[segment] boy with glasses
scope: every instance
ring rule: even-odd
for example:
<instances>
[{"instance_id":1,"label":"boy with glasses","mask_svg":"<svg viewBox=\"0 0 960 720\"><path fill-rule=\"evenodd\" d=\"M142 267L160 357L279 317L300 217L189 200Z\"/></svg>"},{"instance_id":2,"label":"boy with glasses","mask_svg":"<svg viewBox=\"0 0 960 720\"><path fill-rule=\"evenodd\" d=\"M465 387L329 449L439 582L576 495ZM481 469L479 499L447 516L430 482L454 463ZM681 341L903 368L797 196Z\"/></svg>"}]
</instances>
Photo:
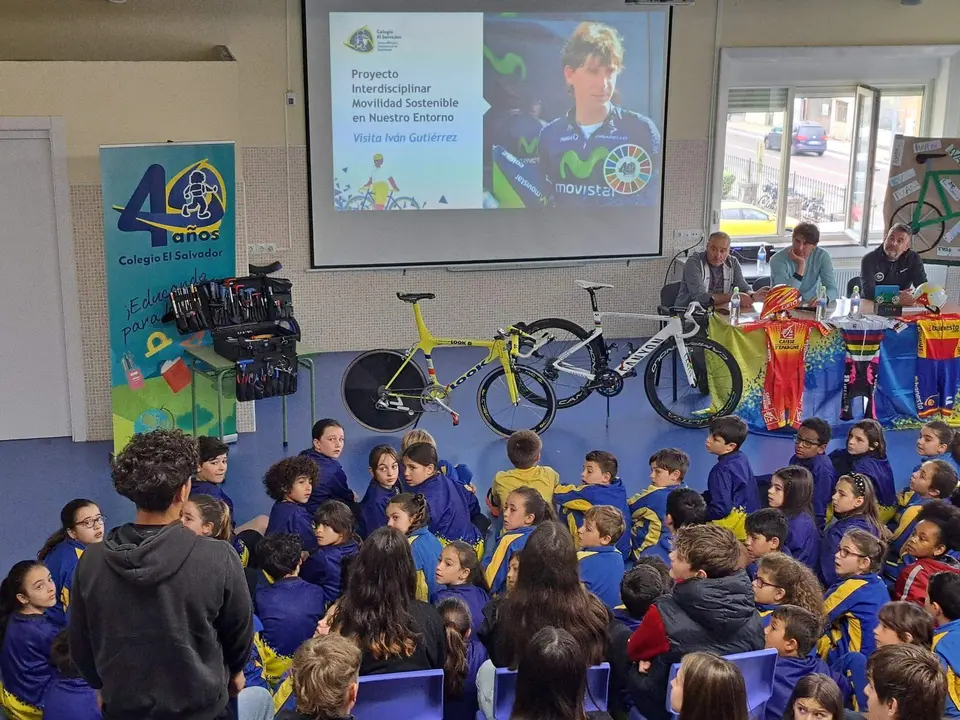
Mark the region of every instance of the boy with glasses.
<instances>
[{"instance_id":1,"label":"boy with glasses","mask_svg":"<svg viewBox=\"0 0 960 720\"><path fill-rule=\"evenodd\" d=\"M826 452L831 436L831 428L827 422L819 418L809 418L802 423L795 437L795 451L787 465L798 465L807 469L814 478L814 493L813 500L815 517L819 528L824 528L827 509L830 504L837 477L835 469Z\"/></svg>"}]
</instances>

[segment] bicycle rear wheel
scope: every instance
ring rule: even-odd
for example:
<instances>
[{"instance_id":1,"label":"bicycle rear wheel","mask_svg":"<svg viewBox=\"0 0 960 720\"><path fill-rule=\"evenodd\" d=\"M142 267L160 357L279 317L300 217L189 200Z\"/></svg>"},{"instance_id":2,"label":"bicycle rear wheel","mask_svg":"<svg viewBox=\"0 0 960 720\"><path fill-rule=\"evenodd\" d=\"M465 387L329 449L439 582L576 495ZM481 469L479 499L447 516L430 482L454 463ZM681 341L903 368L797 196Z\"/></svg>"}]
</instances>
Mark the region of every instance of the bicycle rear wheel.
<instances>
[{"instance_id":1,"label":"bicycle rear wheel","mask_svg":"<svg viewBox=\"0 0 960 720\"><path fill-rule=\"evenodd\" d=\"M560 356L590 337L590 333L573 322L558 318L545 318L526 325L525 332L536 338L538 344L543 342L530 357L522 359L524 366L533 368L552 384L556 397L557 409L569 408L585 400L592 392L591 386L602 369L597 342L592 342L563 358L562 366L593 374L594 380L555 367L554 363ZM522 394L535 403L544 401L543 396L537 395L536 388L529 388L524 385L521 389Z\"/></svg>"},{"instance_id":2,"label":"bicycle rear wheel","mask_svg":"<svg viewBox=\"0 0 960 720\"><path fill-rule=\"evenodd\" d=\"M505 369L501 366L495 369L485 376L478 389L477 404L482 418L489 427L500 435L507 436L518 430L531 430L539 434L546 430L553 421L556 411L556 398L551 384L539 373L528 367L518 366L513 369L518 387L518 401L515 405L510 398ZM521 391L521 387L527 388L531 395L537 398L535 402L526 393Z\"/></svg>"},{"instance_id":3,"label":"bicycle rear wheel","mask_svg":"<svg viewBox=\"0 0 960 720\"><path fill-rule=\"evenodd\" d=\"M426 382L422 369L414 362L407 363L392 384L389 393L385 386L401 367L406 356L399 352L391 350L375 350L361 354L351 362L344 373L341 388L342 399L346 408L358 423L369 429L379 432L395 432L410 426L416 422L423 411L421 399Z\"/></svg>"},{"instance_id":4,"label":"bicycle rear wheel","mask_svg":"<svg viewBox=\"0 0 960 720\"><path fill-rule=\"evenodd\" d=\"M650 357L644 373L645 391L652 406L661 417L678 426L688 428L703 428L715 417L731 414L740 402L742 391L742 374L734 357L725 347L709 339L690 337L683 340L690 357L697 380L695 386L690 386L675 340L671 338L655 350Z\"/></svg>"}]
</instances>

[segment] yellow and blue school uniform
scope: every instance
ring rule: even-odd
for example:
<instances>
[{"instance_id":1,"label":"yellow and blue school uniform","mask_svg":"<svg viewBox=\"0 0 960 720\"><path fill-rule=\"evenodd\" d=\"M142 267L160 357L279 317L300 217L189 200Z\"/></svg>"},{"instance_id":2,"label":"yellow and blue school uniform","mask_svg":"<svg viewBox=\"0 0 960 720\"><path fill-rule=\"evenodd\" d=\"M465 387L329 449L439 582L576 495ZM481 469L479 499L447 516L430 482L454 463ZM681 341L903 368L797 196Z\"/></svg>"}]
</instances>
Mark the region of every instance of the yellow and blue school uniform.
<instances>
[{"instance_id":1,"label":"yellow and blue school uniform","mask_svg":"<svg viewBox=\"0 0 960 720\"><path fill-rule=\"evenodd\" d=\"M425 495L429 512L429 530L443 546L456 541L463 541L477 550L478 557L482 557L483 545L481 534L471 520L470 504L466 496L470 493L454 481L439 473L417 486L412 491Z\"/></svg>"},{"instance_id":2,"label":"yellow and blue school uniform","mask_svg":"<svg viewBox=\"0 0 960 720\"><path fill-rule=\"evenodd\" d=\"M296 697L294 693L292 676L289 669L280 678L273 696L274 713L279 714L281 710L296 711Z\"/></svg>"},{"instance_id":3,"label":"yellow and blue school uniform","mask_svg":"<svg viewBox=\"0 0 960 720\"><path fill-rule=\"evenodd\" d=\"M820 558L818 574L824 586L829 588L840 581L835 569L835 556L841 541L845 533L853 529L861 529L877 537L877 530L860 514L846 517L834 519L826 528L820 547Z\"/></svg>"},{"instance_id":4,"label":"yellow and blue school uniform","mask_svg":"<svg viewBox=\"0 0 960 720\"><path fill-rule=\"evenodd\" d=\"M472 637L476 638L484 619L483 610L490 601L490 595L485 589L472 584L468 583L459 585L438 585L435 593L431 595L430 603L435 606L439 605L444 599L452 597L461 600L467 607L471 616L471 628L473 633Z\"/></svg>"},{"instance_id":5,"label":"yellow and blue school uniform","mask_svg":"<svg viewBox=\"0 0 960 720\"><path fill-rule=\"evenodd\" d=\"M845 679L850 688L850 705L854 711L863 712L867 710L867 701L865 690L868 682L866 674L867 656L858 652L851 652L840 656L830 664L831 671Z\"/></svg>"},{"instance_id":6,"label":"yellow and blue school uniform","mask_svg":"<svg viewBox=\"0 0 960 720\"><path fill-rule=\"evenodd\" d=\"M496 595L503 593L506 588L506 578L509 567L509 562L511 557L522 550L536 526L524 526L505 533L500 539L485 570L485 575L491 594Z\"/></svg>"},{"instance_id":7,"label":"yellow and blue school uniform","mask_svg":"<svg viewBox=\"0 0 960 720\"><path fill-rule=\"evenodd\" d=\"M898 495L898 510L897 515L891 522L889 526L892 531L889 549L883 570L884 580L892 591L900 574L908 564L909 556L904 556L903 549L913 532L918 521L919 514L925 504L930 502L935 498L923 497L908 488Z\"/></svg>"},{"instance_id":8,"label":"yellow and blue school uniform","mask_svg":"<svg viewBox=\"0 0 960 720\"><path fill-rule=\"evenodd\" d=\"M789 555L803 563L815 572L819 567L821 537L814 516L806 512L801 512L796 515L787 518L788 524L788 535L785 547Z\"/></svg>"},{"instance_id":9,"label":"yellow and blue school uniform","mask_svg":"<svg viewBox=\"0 0 960 720\"><path fill-rule=\"evenodd\" d=\"M837 471L838 476L854 472L867 475L872 481L880 508L880 518L882 523L886 524L895 516L897 507L897 499L894 476L891 464L886 458L877 458L870 454L852 455L846 449L842 448L831 452L829 457ZM828 520L832 510L832 505L828 512Z\"/></svg>"},{"instance_id":10,"label":"yellow and blue school uniform","mask_svg":"<svg viewBox=\"0 0 960 720\"><path fill-rule=\"evenodd\" d=\"M236 525L234 515L234 503L227 493L222 488L222 483L214 483L206 481L197 481L191 485L190 496L203 494L212 497L225 503L230 510L232 527Z\"/></svg>"},{"instance_id":11,"label":"yellow and blue school uniform","mask_svg":"<svg viewBox=\"0 0 960 720\"><path fill-rule=\"evenodd\" d=\"M746 455L738 450L718 457L717 462L710 471L707 484L707 521L730 529L741 543L746 540L745 522L746 516L760 508L759 492L756 480Z\"/></svg>"},{"instance_id":12,"label":"yellow and blue school uniform","mask_svg":"<svg viewBox=\"0 0 960 720\"><path fill-rule=\"evenodd\" d=\"M359 552L358 544L351 540L343 544L322 546L308 556L302 563L299 576L306 581L322 588L328 606L342 595L341 580L344 563Z\"/></svg>"},{"instance_id":13,"label":"yellow and blue school uniform","mask_svg":"<svg viewBox=\"0 0 960 720\"><path fill-rule=\"evenodd\" d=\"M467 465L461 463L456 465L444 459L440 459L437 469L441 474L454 482L461 491L467 504L471 519L472 518L482 514L481 508L472 485L473 473Z\"/></svg>"},{"instance_id":14,"label":"yellow and blue school uniform","mask_svg":"<svg viewBox=\"0 0 960 720\"><path fill-rule=\"evenodd\" d=\"M347 478L341 464L334 458L329 457L309 447L298 455L313 459L318 468L318 477L312 488L311 495L306 504L306 509L310 517L314 515L321 504L327 500L332 499L339 500L351 506L355 499L353 492L349 488Z\"/></svg>"},{"instance_id":15,"label":"yellow and blue school uniform","mask_svg":"<svg viewBox=\"0 0 960 720\"><path fill-rule=\"evenodd\" d=\"M764 628L768 627L772 619L772 613L778 606L775 604L756 603L757 611Z\"/></svg>"},{"instance_id":16,"label":"yellow and blue school uniform","mask_svg":"<svg viewBox=\"0 0 960 720\"><path fill-rule=\"evenodd\" d=\"M642 621L642 618L634 618L627 609L625 605L621 604L613 608L614 619L624 624L632 634L639 626Z\"/></svg>"},{"instance_id":17,"label":"yellow and blue school uniform","mask_svg":"<svg viewBox=\"0 0 960 720\"><path fill-rule=\"evenodd\" d=\"M630 512L627 502L626 491L622 481L618 476L609 484L559 485L555 488L553 499L559 509L560 516L565 519L575 539L578 537L577 530L582 524L585 512L597 505L611 505L621 511L626 528L630 527ZM629 556L630 550L630 532L624 532L617 542L616 547L624 557Z\"/></svg>"},{"instance_id":18,"label":"yellow and blue school uniform","mask_svg":"<svg viewBox=\"0 0 960 720\"><path fill-rule=\"evenodd\" d=\"M579 571L580 579L588 591L592 592L611 610L620 604L621 600L620 591L620 585L624 572L624 562L622 554L615 546L610 545L602 546L585 547L577 553L579 564Z\"/></svg>"},{"instance_id":19,"label":"yellow and blue school uniform","mask_svg":"<svg viewBox=\"0 0 960 720\"><path fill-rule=\"evenodd\" d=\"M287 500L275 502L270 513L266 535L282 533L287 534L295 534L300 537L303 550L311 552L318 548L318 542L313 527L313 520L305 505Z\"/></svg>"},{"instance_id":20,"label":"yellow and blue school uniform","mask_svg":"<svg viewBox=\"0 0 960 720\"><path fill-rule=\"evenodd\" d=\"M261 687L270 690L270 686L266 679L263 660L260 655L259 647L262 643L261 635L264 629L263 624L257 615L253 614L254 634L254 640L247 663L244 668L245 684L246 687Z\"/></svg>"},{"instance_id":21,"label":"yellow and blue school uniform","mask_svg":"<svg viewBox=\"0 0 960 720\"><path fill-rule=\"evenodd\" d=\"M495 475L491 489L490 494L496 502L498 508L503 508L510 493L520 487L527 486L537 491L548 504L553 504L553 494L559 483L559 473L549 466L537 465L527 469L513 468L499 472Z\"/></svg>"},{"instance_id":22,"label":"yellow and blue school uniform","mask_svg":"<svg viewBox=\"0 0 960 720\"><path fill-rule=\"evenodd\" d=\"M947 674L947 694L944 717L951 718L960 718L960 663L960 618L947 623L939 627L933 638L932 649L939 659Z\"/></svg>"},{"instance_id":23,"label":"yellow and blue school uniform","mask_svg":"<svg viewBox=\"0 0 960 720\"><path fill-rule=\"evenodd\" d=\"M877 616L880 608L891 599L882 578L875 574L852 576L841 580L827 591L824 602L824 609L827 616L828 628L818 644L818 654L830 664L846 653L861 653L868 657L876 648L874 631L878 623Z\"/></svg>"},{"instance_id":24,"label":"yellow and blue school uniform","mask_svg":"<svg viewBox=\"0 0 960 720\"><path fill-rule=\"evenodd\" d=\"M242 567L247 568L249 564L251 556L250 551L245 542L237 534L233 534L230 539L230 543L237 553L240 559Z\"/></svg>"},{"instance_id":25,"label":"yellow and blue school uniform","mask_svg":"<svg viewBox=\"0 0 960 720\"><path fill-rule=\"evenodd\" d=\"M442 550L442 546L439 540L426 528L409 531L407 537L413 558L416 574L416 599L428 603L431 596L437 591L436 578L436 570Z\"/></svg>"},{"instance_id":26,"label":"yellow and blue school uniform","mask_svg":"<svg viewBox=\"0 0 960 720\"><path fill-rule=\"evenodd\" d=\"M60 629L57 625L44 615L29 615L14 613L9 619L0 654L0 678L4 679L0 691L0 705L10 720L42 720L42 705L45 691L54 678L54 669L49 659L51 646Z\"/></svg>"},{"instance_id":27,"label":"yellow and blue school uniform","mask_svg":"<svg viewBox=\"0 0 960 720\"><path fill-rule=\"evenodd\" d=\"M58 627L63 628L67 626L67 616L74 573L80 558L85 550L85 544L69 537L53 548L43 561L49 571L56 586L56 604L45 611L45 615Z\"/></svg>"},{"instance_id":28,"label":"yellow and blue school uniform","mask_svg":"<svg viewBox=\"0 0 960 720\"><path fill-rule=\"evenodd\" d=\"M672 535L665 523L667 499L672 491L686 487L684 484L662 487L651 485L628 500L628 507L630 514L630 522L628 527L630 535L631 557L635 559L644 556L657 556L669 564L669 554L672 549Z\"/></svg>"},{"instance_id":29,"label":"yellow and blue school uniform","mask_svg":"<svg viewBox=\"0 0 960 720\"><path fill-rule=\"evenodd\" d=\"M372 479L367 490L359 504L357 517L358 523L358 532L362 538L366 538L375 530L387 525L386 507L395 496L400 493L399 482L389 488L385 488Z\"/></svg>"},{"instance_id":30,"label":"yellow and blue school uniform","mask_svg":"<svg viewBox=\"0 0 960 720\"><path fill-rule=\"evenodd\" d=\"M264 668L264 676L270 684L275 684L292 663L293 655L302 643L313 636L318 622L325 613L325 595L322 589L298 577L289 577L258 587L255 597L255 611L264 628L253 637Z\"/></svg>"},{"instance_id":31,"label":"yellow and blue school uniform","mask_svg":"<svg viewBox=\"0 0 960 720\"><path fill-rule=\"evenodd\" d=\"M837 478L836 469L830 459L826 455L820 454L810 458L802 459L793 454L787 465L798 465L810 471L814 481L813 505L818 527L822 527L825 525L828 509L832 512L832 497Z\"/></svg>"},{"instance_id":32,"label":"yellow and blue school uniform","mask_svg":"<svg viewBox=\"0 0 960 720\"><path fill-rule=\"evenodd\" d=\"M43 720L102 720L103 716L99 708L96 693L81 677L65 677L56 673L53 679L46 689L43 700Z\"/></svg>"}]
</instances>

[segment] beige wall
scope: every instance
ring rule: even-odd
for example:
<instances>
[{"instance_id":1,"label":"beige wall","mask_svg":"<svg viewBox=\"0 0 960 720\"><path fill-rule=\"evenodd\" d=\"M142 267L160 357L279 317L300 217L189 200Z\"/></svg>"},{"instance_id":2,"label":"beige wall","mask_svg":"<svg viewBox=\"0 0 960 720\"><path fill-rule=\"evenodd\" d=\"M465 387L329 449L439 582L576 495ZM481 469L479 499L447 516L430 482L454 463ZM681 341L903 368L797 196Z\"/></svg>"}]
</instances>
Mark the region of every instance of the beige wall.
<instances>
[{"instance_id":1,"label":"beige wall","mask_svg":"<svg viewBox=\"0 0 960 720\"><path fill-rule=\"evenodd\" d=\"M96 368L106 366L103 347L95 341L105 328L101 206L95 148L97 144L164 139L235 139L238 143L238 170L245 179L239 190L238 258L246 258L246 242L278 242L286 274L294 280L297 305L307 344L331 350L404 345L409 337L408 309L393 297L394 290L430 289L446 300L447 314L426 309L435 333L486 333L507 321L553 315L587 321L583 294L571 282L578 277L602 278L618 286L603 299L610 308L650 310L656 303L667 260L524 271L452 273L442 269L308 274L309 256L299 13L300 0L131 0L120 6L100 0L0 0L0 60L137 61L96 80L82 72L68 79L72 66L38 66L32 81L4 76L11 65L0 63L0 115L66 115L70 151L71 190L83 324L89 424L93 438L110 435L109 379ZM918 8L903 8L896 0L725 0L720 26L721 46L866 45L955 42L960 16L960 0L927 0ZM706 179L717 0L699 0L695 6L676 10L671 53L664 189L664 252L671 257L677 250L673 231L701 226ZM194 117L183 92L236 86L235 105L225 100L214 113L194 95L188 96L204 108L199 126L186 122ZM170 84L164 71L183 61L199 62L196 83ZM213 63L213 46L228 45L237 63ZM288 111L283 100L288 88L298 93L300 103ZM142 103L128 104L127 87L142 88ZM635 335L647 329L623 324L618 334ZM483 3L466 0L463 10L483 10ZM286 200L290 197L292 222L288 223ZM230 66L234 79L222 76Z\"/></svg>"}]
</instances>

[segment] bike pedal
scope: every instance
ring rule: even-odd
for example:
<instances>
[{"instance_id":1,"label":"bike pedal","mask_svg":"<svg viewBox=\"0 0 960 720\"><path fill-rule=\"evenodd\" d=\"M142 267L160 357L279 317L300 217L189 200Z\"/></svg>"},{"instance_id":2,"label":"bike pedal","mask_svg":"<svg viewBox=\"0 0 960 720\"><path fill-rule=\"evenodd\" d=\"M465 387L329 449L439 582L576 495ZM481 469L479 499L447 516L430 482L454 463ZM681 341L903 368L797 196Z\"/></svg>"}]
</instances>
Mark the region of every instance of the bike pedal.
<instances>
[{"instance_id":1,"label":"bike pedal","mask_svg":"<svg viewBox=\"0 0 960 720\"><path fill-rule=\"evenodd\" d=\"M453 426L458 426L460 421L459 413L453 412L452 411L451 416Z\"/></svg>"}]
</instances>

